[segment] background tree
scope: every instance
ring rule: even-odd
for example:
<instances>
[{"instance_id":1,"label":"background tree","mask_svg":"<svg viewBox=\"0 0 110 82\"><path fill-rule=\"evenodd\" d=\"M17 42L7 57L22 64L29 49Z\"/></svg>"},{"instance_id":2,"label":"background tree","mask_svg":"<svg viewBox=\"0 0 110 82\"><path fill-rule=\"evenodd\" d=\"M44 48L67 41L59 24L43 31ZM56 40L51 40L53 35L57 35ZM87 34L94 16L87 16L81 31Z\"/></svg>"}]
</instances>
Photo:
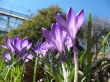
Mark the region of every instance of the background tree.
<instances>
[{"instance_id":1,"label":"background tree","mask_svg":"<svg viewBox=\"0 0 110 82\"><path fill-rule=\"evenodd\" d=\"M55 5L53 6L51 6L47 8L39 10L38 11L35 16L34 16L30 19L23 22L23 24L21 24L18 28L11 31L7 34L6 35L6 36L13 37L17 35L22 38L27 37L25 36L29 37L30 40L34 43L39 39L41 38L41 28L44 27L48 28L48 30L51 26L51 24L55 22L55 20L54 15L59 12L60 13L64 14L62 10L59 6ZM1 41L4 42L4 40Z\"/></svg>"}]
</instances>

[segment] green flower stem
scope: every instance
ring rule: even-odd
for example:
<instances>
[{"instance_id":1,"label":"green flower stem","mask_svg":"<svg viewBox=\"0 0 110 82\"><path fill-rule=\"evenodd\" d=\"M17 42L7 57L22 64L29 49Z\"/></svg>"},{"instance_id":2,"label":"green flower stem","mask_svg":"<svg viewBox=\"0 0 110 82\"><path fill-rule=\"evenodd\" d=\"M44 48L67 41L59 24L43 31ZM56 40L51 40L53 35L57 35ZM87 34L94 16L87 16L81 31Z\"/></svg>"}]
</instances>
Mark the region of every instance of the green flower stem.
<instances>
[{"instance_id":1,"label":"green flower stem","mask_svg":"<svg viewBox=\"0 0 110 82\"><path fill-rule=\"evenodd\" d=\"M37 69L36 71L37 67L38 58L36 56L35 61L34 70L33 81L34 82L36 82L36 75Z\"/></svg>"}]
</instances>

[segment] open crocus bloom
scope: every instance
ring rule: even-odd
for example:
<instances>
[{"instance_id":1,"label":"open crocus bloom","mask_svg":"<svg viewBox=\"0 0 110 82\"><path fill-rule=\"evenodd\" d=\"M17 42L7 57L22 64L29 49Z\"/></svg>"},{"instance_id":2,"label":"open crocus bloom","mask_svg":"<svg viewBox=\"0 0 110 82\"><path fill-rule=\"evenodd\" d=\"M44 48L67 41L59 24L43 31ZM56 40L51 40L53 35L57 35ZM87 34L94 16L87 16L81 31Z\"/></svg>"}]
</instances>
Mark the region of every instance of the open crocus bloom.
<instances>
[{"instance_id":1,"label":"open crocus bloom","mask_svg":"<svg viewBox=\"0 0 110 82\"><path fill-rule=\"evenodd\" d=\"M23 54L28 53L26 51L31 48L32 44L33 43L29 43L28 38L26 38L22 40L21 40L18 38L17 37L14 41L14 45L13 46L15 50L16 54L22 55Z\"/></svg>"},{"instance_id":2,"label":"open crocus bloom","mask_svg":"<svg viewBox=\"0 0 110 82\"><path fill-rule=\"evenodd\" d=\"M39 55L41 58L46 56L46 52L51 48L53 47L53 45L46 41L47 42L41 43L43 42L38 42L33 50L34 50L35 53L39 54Z\"/></svg>"},{"instance_id":3,"label":"open crocus bloom","mask_svg":"<svg viewBox=\"0 0 110 82\"><path fill-rule=\"evenodd\" d=\"M83 23L84 19L84 12L82 9L75 17L74 10L73 12L72 8L70 8L66 16L66 22L64 19L59 13L55 16L56 19L58 24L66 30L73 42L74 40L75 42L76 36L76 35L78 31Z\"/></svg>"},{"instance_id":4,"label":"open crocus bloom","mask_svg":"<svg viewBox=\"0 0 110 82\"><path fill-rule=\"evenodd\" d=\"M32 53L31 55L28 51L28 49L30 49L32 45L32 43L29 43L28 38L26 38L22 40L21 41L17 35L14 39L10 39L9 37L6 37L6 46L1 45L0 47L3 48L5 48L11 51L13 54L14 55L19 58L23 57L22 58L24 61L26 59L27 62L27 59L32 59L33 58ZM4 53L4 55L8 61L11 60L10 57L12 56L8 56L11 54L8 52L6 53ZM9 57L10 58L8 58L8 57Z\"/></svg>"},{"instance_id":5,"label":"open crocus bloom","mask_svg":"<svg viewBox=\"0 0 110 82\"><path fill-rule=\"evenodd\" d=\"M55 49L56 49L60 52L62 53L64 50L64 42L67 34L64 30L60 28L60 26L56 23L57 24L53 24L51 27L51 31L46 30L48 29L42 28L42 33L43 35L46 39L48 41L53 44L51 45L54 45Z\"/></svg>"}]
</instances>

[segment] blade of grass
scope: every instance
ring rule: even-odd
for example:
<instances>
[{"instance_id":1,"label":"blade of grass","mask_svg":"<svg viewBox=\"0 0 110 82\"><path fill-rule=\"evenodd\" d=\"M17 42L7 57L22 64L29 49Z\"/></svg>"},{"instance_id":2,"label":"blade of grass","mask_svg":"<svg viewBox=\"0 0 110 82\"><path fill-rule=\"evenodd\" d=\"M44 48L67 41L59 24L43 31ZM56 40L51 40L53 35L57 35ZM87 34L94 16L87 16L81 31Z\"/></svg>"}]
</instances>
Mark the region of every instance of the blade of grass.
<instances>
[{"instance_id":1,"label":"blade of grass","mask_svg":"<svg viewBox=\"0 0 110 82\"><path fill-rule=\"evenodd\" d=\"M87 37L87 57L86 55L88 63L92 62L91 61L91 56L92 58L91 53L92 41L92 17L90 12L88 20L88 24Z\"/></svg>"},{"instance_id":2,"label":"blade of grass","mask_svg":"<svg viewBox=\"0 0 110 82\"><path fill-rule=\"evenodd\" d=\"M34 82L36 82L36 80L37 68L38 57L36 57L35 60L34 70L33 81Z\"/></svg>"},{"instance_id":3,"label":"blade of grass","mask_svg":"<svg viewBox=\"0 0 110 82\"><path fill-rule=\"evenodd\" d=\"M8 76L9 73L11 69L18 61L22 59L23 58L20 58L13 63L12 64L8 69L8 70L5 76L5 80L7 80Z\"/></svg>"}]
</instances>

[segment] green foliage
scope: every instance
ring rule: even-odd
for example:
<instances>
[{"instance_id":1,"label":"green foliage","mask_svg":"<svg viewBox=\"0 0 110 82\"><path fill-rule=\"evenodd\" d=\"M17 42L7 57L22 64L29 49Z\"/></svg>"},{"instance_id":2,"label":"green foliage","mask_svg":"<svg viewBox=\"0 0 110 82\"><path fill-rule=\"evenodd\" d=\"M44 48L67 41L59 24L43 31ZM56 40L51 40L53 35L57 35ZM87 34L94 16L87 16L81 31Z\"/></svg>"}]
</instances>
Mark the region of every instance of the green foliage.
<instances>
[{"instance_id":1,"label":"green foliage","mask_svg":"<svg viewBox=\"0 0 110 82\"><path fill-rule=\"evenodd\" d=\"M96 36L94 40L94 34L95 36L94 31L96 30L93 30L92 25L92 20L91 15L90 13L88 20L87 35L86 33L87 38L86 36L87 45L87 49L83 52L79 53L81 56L79 59L79 65L82 65L80 66L79 66L79 70L83 73L80 77L80 82L101 82L101 78L99 76L98 78L98 73L101 74L101 77L104 77L103 73L104 73L105 69L104 70L104 66L107 66L109 69L109 60L110 62L109 58L105 58L107 57L107 54L105 54L107 49L107 48L105 47L109 45L108 38L110 37L110 33L109 31L106 35L105 33L105 37L103 37L103 38L100 42L102 43L98 44L97 44L101 37L102 39L102 36L98 35L97 34L97 38ZM104 78L102 82L107 82L107 79L104 80ZM103 54L102 52L101 55L100 56L100 51L101 53L103 50ZM99 46L99 48L96 47ZM94 81L91 80L93 79ZM101 56L102 54L102 58ZM102 70L103 72L101 72Z\"/></svg>"}]
</instances>

